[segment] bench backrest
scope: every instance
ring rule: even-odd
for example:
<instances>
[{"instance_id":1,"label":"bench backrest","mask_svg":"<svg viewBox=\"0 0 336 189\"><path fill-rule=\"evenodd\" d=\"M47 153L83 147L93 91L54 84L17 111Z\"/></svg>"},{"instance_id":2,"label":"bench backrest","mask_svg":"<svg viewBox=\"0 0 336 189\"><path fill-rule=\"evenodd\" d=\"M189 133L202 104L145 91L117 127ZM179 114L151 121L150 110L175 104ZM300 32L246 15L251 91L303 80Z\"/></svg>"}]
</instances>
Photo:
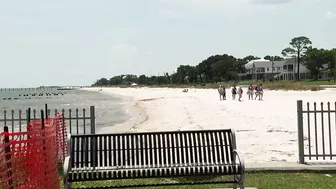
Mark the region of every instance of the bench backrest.
<instances>
[{"instance_id":1,"label":"bench backrest","mask_svg":"<svg viewBox=\"0 0 336 189\"><path fill-rule=\"evenodd\" d=\"M158 167L192 165L232 164L232 153L236 147L236 143L234 131L229 128L224 130L188 131L160 132L132 133L94 134L96 135L71 135L71 149L72 165L79 167Z\"/></svg>"}]
</instances>

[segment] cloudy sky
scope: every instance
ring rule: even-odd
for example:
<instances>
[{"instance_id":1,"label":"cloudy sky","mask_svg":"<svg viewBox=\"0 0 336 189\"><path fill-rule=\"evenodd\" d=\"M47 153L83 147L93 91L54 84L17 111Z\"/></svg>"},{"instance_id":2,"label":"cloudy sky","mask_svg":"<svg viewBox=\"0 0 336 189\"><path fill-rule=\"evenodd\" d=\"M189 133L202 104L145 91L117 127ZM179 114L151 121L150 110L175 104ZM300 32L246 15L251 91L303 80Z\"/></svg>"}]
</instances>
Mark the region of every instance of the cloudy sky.
<instances>
[{"instance_id":1,"label":"cloudy sky","mask_svg":"<svg viewBox=\"0 0 336 189\"><path fill-rule=\"evenodd\" d=\"M98 78L112 76L125 73L157 75L166 71L171 72L181 64L195 65L212 54L231 54L238 57L243 57L248 54L263 56L268 54L275 55L280 55L281 50L287 46L291 38L303 35L309 37L316 47L331 48L336 47L336 0L56 0L0 0L0 88L7 87L33 87L43 85L90 85Z\"/></svg>"}]
</instances>

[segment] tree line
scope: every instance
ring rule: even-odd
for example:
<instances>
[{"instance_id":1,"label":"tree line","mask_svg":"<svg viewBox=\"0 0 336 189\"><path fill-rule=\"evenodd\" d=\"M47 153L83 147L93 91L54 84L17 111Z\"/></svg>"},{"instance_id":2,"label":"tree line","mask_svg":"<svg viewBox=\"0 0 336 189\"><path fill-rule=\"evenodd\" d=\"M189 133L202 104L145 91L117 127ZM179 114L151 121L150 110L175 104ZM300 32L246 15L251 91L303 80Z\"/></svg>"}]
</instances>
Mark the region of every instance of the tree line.
<instances>
[{"instance_id":1,"label":"tree line","mask_svg":"<svg viewBox=\"0 0 336 189\"><path fill-rule=\"evenodd\" d=\"M173 74L166 73L160 76L153 76L125 74L114 76L109 79L105 78L98 79L93 85L94 86L118 85L136 83L142 85L182 84L185 83L212 83L222 81L237 81L239 78L239 73L246 73L245 64L252 60L260 59L260 57L251 55L241 58L226 54L221 55L212 55L195 66L187 65L180 65ZM335 70L336 58L336 48L332 49L327 49L312 47L312 43L309 38L303 36L293 38L290 42L289 46L281 51L283 57L276 55L268 55L263 58L272 61L279 61L284 60L284 57L289 57L296 58L297 75L296 79L300 81L300 63L307 67L310 72L311 78L317 80L319 75L323 71L328 70L335 75L336 69Z\"/></svg>"}]
</instances>

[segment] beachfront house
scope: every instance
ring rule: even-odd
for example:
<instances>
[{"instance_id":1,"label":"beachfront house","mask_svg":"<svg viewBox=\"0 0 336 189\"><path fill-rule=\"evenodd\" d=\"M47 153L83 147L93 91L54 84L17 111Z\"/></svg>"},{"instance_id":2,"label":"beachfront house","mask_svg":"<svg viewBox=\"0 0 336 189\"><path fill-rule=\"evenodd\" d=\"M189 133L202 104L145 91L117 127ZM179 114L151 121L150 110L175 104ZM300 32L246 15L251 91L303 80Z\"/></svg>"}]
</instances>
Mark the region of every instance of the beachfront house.
<instances>
[{"instance_id":1,"label":"beachfront house","mask_svg":"<svg viewBox=\"0 0 336 189\"><path fill-rule=\"evenodd\" d=\"M287 58L289 59L285 59L283 66L282 72L275 75L274 74L274 78L281 80L296 80L297 78L297 70L298 72L297 65L297 59L295 58ZM310 77L310 71L306 66L301 63L300 64L300 79L309 79ZM327 65L328 64L324 65L324 68L319 75L319 79L324 79L329 78L330 74L328 69L325 69L329 66Z\"/></svg>"},{"instance_id":2,"label":"beachfront house","mask_svg":"<svg viewBox=\"0 0 336 189\"><path fill-rule=\"evenodd\" d=\"M297 70L297 58L288 58L282 61L271 61L263 59L256 60L252 60L245 65L247 72L240 75L241 79L246 80L266 80L274 78L280 80L292 80L296 79L297 75L296 76ZM308 68L301 63L300 64L300 79L306 79L310 78L310 70L306 69ZM321 74L319 75L319 79L324 79L330 77L329 70L325 69L321 70ZM327 64L323 67L327 68Z\"/></svg>"},{"instance_id":3,"label":"beachfront house","mask_svg":"<svg viewBox=\"0 0 336 189\"><path fill-rule=\"evenodd\" d=\"M275 75L279 74L283 72L283 69L284 61L271 61L263 59L259 59L257 60L252 60L245 64L245 69L246 67L247 72L243 74L240 74L241 77L247 80L263 80L270 79Z\"/></svg>"}]
</instances>

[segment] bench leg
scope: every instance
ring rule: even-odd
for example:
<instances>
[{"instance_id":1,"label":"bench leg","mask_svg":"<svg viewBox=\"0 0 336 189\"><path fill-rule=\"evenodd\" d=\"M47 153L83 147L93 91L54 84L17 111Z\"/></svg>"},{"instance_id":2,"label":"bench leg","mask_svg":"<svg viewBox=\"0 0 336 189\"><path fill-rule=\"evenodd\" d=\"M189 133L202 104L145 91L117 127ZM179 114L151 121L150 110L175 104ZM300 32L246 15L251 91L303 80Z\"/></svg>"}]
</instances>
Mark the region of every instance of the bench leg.
<instances>
[{"instance_id":1,"label":"bench leg","mask_svg":"<svg viewBox=\"0 0 336 189\"><path fill-rule=\"evenodd\" d=\"M239 189L245 189L244 184L244 175L235 175L234 177L234 181L238 181L238 183L234 183L233 185L233 189L238 189L238 185L239 187Z\"/></svg>"},{"instance_id":2,"label":"bench leg","mask_svg":"<svg viewBox=\"0 0 336 189\"><path fill-rule=\"evenodd\" d=\"M70 168L71 168L70 163L70 156L67 156L64 161L63 174L64 184L64 188L67 189L71 189L72 186L70 182L68 181Z\"/></svg>"},{"instance_id":3,"label":"bench leg","mask_svg":"<svg viewBox=\"0 0 336 189\"><path fill-rule=\"evenodd\" d=\"M67 184L64 184L64 189L71 189L72 188L72 184L68 182Z\"/></svg>"},{"instance_id":4,"label":"bench leg","mask_svg":"<svg viewBox=\"0 0 336 189\"><path fill-rule=\"evenodd\" d=\"M238 185L239 187L239 189L245 189L244 184L242 183L234 183L233 185L233 189L238 189Z\"/></svg>"}]
</instances>

